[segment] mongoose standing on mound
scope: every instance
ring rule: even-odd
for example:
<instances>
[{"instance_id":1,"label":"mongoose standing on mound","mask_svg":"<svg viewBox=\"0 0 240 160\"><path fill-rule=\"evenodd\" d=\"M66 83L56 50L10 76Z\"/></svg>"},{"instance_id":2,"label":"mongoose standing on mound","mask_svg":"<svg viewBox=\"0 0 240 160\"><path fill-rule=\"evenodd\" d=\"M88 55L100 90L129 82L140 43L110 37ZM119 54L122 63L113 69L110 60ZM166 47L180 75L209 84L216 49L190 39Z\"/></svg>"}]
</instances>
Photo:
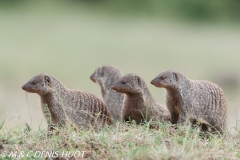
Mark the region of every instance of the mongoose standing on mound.
<instances>
[{"instance_id":1,"label":"mongoose standing on mound","mask_svg":"<svg viewBox=\"0 0 240 160\"><path fill-rule=\"evenodd\" d=\"M113 84L119 80L122 76L120 70L113 66L102 66L98 68L97 68L95 72L91 75L90 79L94 82L99 84L101 88L102 95L104 100L113 119L118 120L122 119L121 118L121 112L123 101L124 95L115 91L111 88Z\"/></svg>"},{"instance_id":2,"label":"mongoose standing on mound","mask_svg":"<svg viewBox=\"0 0 240 160\"><path fill-rule=\"evenodd\" d=\"M110 125L112 123L110 115L104 103L94 95L87 92L71 90L67 88L58 80L51 75L42 73L42 74L37 75L30 80L24 85L22 87L23 90L33 93L37 93L41 98L41 102L44 115L46 106L49 108L51 116L46 115L44 116L47 118L48 123L51 121L54 125L59 125L64 126L68 122L75 125L79 127L88 128L91 126L96 129L106 124ZM50 116L51 120L48 119ZM49 126L53 124L48 124Z\"/></svg>"},{"instance_id":3,"label":"mongoose standing on mound","mask_svg":"<svg viewBox=\"0 0 240 160\"><path fill-rule=\"evenodd\" d=\"M221 132L225 129L226 125L227 109L227 104L223 93L221 89L216 85L212 83L207 81L195 80L191 80L184 76L181 72L173 70L169 70L159 74L156 78L151 81L152 84L157 87L164 88L167 90L166 95L167 106L171 114L171 120L173 124L184 124L190 121L195 120L199 120L205 121L211 125L214 129Z\"/></svg>"},{"instance_id":4,"label":"mongoose standing on mound","mask_svg":"<svg viewBox=\"0 0 240 160\"><path fill-rule=\"evenodd\" d=\"M155 101L150 92L144 80L138 76L134 74L128 74L124 76L119 80L119 81L114 84L112 88L118 92L126 94L124 98L123 106L122 111L122 120L126 121L131 120L135 120L137 124L144 122L144 120L148 120L152 118L153 119L159 121L170 121L170 114L168 110L163 106Z\"/></svg>"}]
</instances>

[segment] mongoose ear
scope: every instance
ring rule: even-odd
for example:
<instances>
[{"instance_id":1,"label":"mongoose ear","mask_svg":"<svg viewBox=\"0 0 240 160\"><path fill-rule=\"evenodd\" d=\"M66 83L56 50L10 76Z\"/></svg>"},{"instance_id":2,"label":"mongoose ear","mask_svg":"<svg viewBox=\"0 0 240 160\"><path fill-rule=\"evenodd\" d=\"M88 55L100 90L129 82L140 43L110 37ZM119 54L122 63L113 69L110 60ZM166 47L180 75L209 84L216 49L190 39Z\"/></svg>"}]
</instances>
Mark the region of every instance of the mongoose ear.
<instances>
[{"instance_id":1,"label":"mongoose ear","mask_svg":"<svg viewBox=\"0 0 240 160\"><path fill-rule=\"evenodd\" d=\"M98 68L97 75L99 75L101 77L105 76L104 75L104 70L103 65L99 70Z\"/></svg>"},{"instance_id":2,"label":"mongoose ear","mask_svg":"<svg viewBox=\"0 0 240 160\"><path fill-rule=\"evenodd\" d=\"M178 82L178 78L179 80L178 75L175 71L173 74L174 79Z\"/></svg>"},{"instance_id":3,"label":"mongoose ear","mask_svg":"<svg viewBox=\"0 0 240 160\"><path fill-rule=\"evenodd\" d=\"M141 78L137 76L136 79L139 86L141 85Z\"/></svg>"},{"instance_id":4,"label":"mongoose ear","mask_svg":"<svg viewBox=\"0 0 240 160\"><path fill-rule=\"evenodd\" d=\"M51 80L49 76L46 76L44 77L45 81L46 84L50 84L51 82Z\"/></svg>"}]
</instances>

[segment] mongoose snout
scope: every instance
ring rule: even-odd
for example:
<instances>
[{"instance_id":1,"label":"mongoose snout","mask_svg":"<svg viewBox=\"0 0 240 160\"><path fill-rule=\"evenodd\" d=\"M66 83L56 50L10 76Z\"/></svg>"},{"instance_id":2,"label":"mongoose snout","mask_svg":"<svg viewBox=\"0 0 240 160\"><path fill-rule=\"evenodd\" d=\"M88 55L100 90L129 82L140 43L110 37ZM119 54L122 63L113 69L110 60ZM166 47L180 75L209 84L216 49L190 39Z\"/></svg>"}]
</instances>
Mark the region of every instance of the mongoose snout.
<instances>
[{"instance_id":1,"label":"mongoose snout","mask_svg":"<svg viewBox=\"0 0 240 160\"><path fill-rule=\"evenodd\" d=\"M150 82L150 83L156 87L164 87L164 85L160 83L162 82L160 81L156 78L154 79Z\"/></svg>"},{"instance_id":2,"label":"mongoose snout","mask_svg":"<svg viewBox=\"0 0 240 160\"><path fill-rule=\"evenodd\" d=\"M22 89L26 91L29 91L33 89L31 89L32 87L31 82L32 84L31 80L29 81L25 84L22 86Z\"/></svg>"},{"instance_id":3,"label":"mongoose snout","mask_svg":"<svg viewBox=\"0 0 240 160\"><path fill-rule=\"evenodd\" d=\"M94 72L90 77L91 80L95 83L96 83L96 77Z\"/></svg>"},{"instance_id":4,"label":"mongoose snout","mask_svg":"<svg viewBox=\"0 0 240 160\"><path fill-rule=\"evenodd\" d=\"M155 84L153 80L150 82L150 83L154 85Z\"/></svg>"},{"instance_id":5,"label":"mongoose snout","mask_svg":"<svg viewBox=\"0 0 240 160\"><path fill-rule=\"evenodd\" d=\"M112 89L118 92L124 93L124 91L121 86L117 83L115 83L112 87Z\"/></svg>"},{"instance_id":6,"label":"mongoose snout","mask_svg":"<svg viewBox=\"0 0 240 160\"><path fill-rule=\"evenodd\" d=\"M157 84L157 80L155 79L153 79L150 83L155 86Z\"/></svg>"},{"instance_id":7,"label":"mongoose snout","mask_svg":"<svg viewBox=\"0 0 240 160\"><path fill-rule=\"evenodd\" d=\"M113 91L114 90L116 90L118 89L114 86L112 86Z\"/></svg>"},{"instance_id":8,"label":"mongoose snout","mask_svg":"<svg viewBox=\"0 0 240 160\"><path fill-rule=\"evenodd\" d=\"M26 86L24 85L23 84L22 89L26 91Z\"/></svg>"},{"instance_id":9,"label":"mongoose snout","mask_svg":"<svg viewBox=\"0 0 240 160\"><path fill-rule=\"evenodd\" d=\"M22 89L25 91L33 93L37 93L37 90L36 83L33 79L31 80L30 80L25 84L22 86Z\"/></svg>"},{"instance_id":10,"label":"mongoose snout","mask_svg":"<svg viewBox=\"0 0 240 160\"><path fill-rule=\"evenodd\" d=\"M34 89L28 84L26 84L22 86L22 89L25 91L33 93L34 91Z\"/></svg>"}]
</instances>

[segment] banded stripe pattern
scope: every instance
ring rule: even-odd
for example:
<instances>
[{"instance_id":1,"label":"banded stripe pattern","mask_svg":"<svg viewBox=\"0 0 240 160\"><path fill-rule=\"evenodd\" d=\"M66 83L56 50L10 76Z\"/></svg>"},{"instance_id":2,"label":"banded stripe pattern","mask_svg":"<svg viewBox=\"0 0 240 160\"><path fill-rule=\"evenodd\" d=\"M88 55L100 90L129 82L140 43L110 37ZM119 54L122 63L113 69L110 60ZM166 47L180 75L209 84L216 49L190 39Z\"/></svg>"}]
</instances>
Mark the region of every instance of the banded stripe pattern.
<instances>
[{"instance_id":1,"label":"banded stripe pattern","mask_svg":"<svg viewBox=\"0 0 240 160\"><path fill-rule=\"evenodd\" d=\"M221 130L226 128L227 103L224 97L223 92L217 85L211 82L207 81L200 81L194 80L192 85L195 91L194 93L194 97L195 105L198 104L197 107L192 106L194 107L192 108L196 108L195 114L195 118L201 118L207 121L208 123L213 125L216 129L221 131ZM197 101L199 102L197 104L196 100Z\"/></svg>"}]
</instances>

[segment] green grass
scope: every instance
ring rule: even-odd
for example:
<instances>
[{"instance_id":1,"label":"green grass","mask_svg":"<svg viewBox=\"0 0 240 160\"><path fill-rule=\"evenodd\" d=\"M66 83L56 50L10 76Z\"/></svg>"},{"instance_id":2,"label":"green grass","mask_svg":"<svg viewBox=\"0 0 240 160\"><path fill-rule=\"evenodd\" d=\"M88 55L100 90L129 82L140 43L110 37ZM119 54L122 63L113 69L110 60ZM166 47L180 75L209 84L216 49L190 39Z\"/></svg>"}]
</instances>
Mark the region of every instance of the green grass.
<instances>
[{"instance_id":1,"label":"green grass","mask_svg":"<svg viewBox=\"0 0 240 160\"><path fill-rule=\"evenodd\" d=\"M223 136L219 135L210 135L206 137L201 134L197 128L192 128L189 126L182 126L176 129L168 124L159 123L159 130L149 128L150 124L148 123L142 126L134 124L120 123L118 122L112 126L102 129L98 132L91 130L74 130L73 128L69 127L55 131L59 133L47 137L46 129L41 127L36 131L32 131L29 126L6 129L0 129L0 154L4 151L8 153L12 151L24 151L25 155L24 159L30 159L26 155L30 150L33 159L35 151L54 151L60 153L70 151L84 151L84 157L88 159L133 159L137 160L156 159L240 159L240 134L239 130L233 134L227 133Z\"/></svg>"}]
</instances>

